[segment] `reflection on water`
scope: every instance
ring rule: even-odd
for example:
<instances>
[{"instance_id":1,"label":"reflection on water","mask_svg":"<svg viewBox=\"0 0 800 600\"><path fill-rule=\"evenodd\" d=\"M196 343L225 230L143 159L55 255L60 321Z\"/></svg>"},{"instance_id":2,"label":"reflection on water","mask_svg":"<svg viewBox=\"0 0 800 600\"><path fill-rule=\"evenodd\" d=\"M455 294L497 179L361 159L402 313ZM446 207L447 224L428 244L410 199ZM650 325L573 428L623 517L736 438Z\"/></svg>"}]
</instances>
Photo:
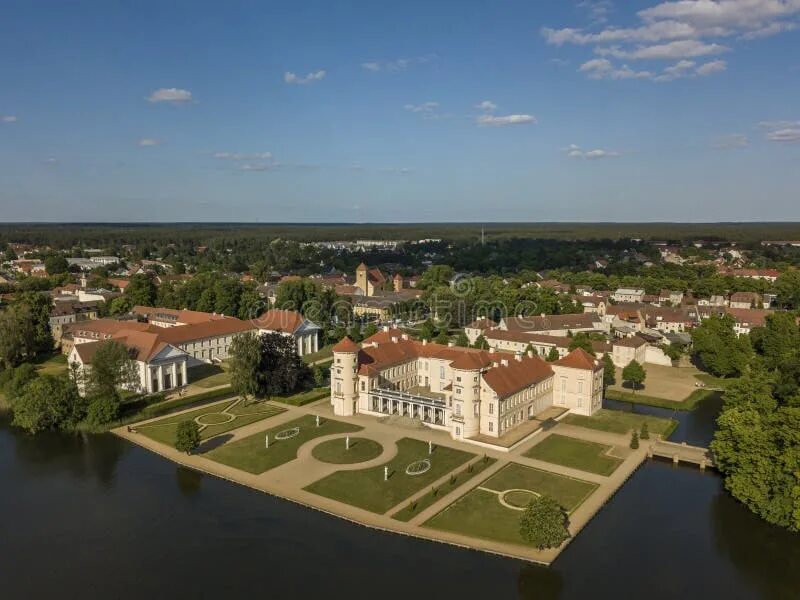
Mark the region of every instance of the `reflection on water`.
<instances>
[{"instance_id":1,"label":"reflection on water","mask_svg":"<svg viewBox=\"0 0 800 600\"><path fill-rule=\"evenodd\" d=\"M0 569L4 599L60 597L153 599L180 585L181 597L249 597L257 590L270 597L361 599L483 598L541 600L560 598L797 598L800 587L800 537L764 524L724 493L717 474L655 461L645 463L548 569L481 553L371 530L184 468L115 437L47 434L32 439L0 419ZM672 439L708 443L717 409L712 403L693 412L674 415L682 422ZM642 412L670 416L669 410L635 407Z\"/></svg>"},{"instance_id":2,"label":"reflection on water","mask_svg":"<svg viewBox=\"0 0 800 600\"><path fill-rule=\"evenodd\" d=\"M187 468L177 464L175 471L176 480L178 488L184 496L189 497L194 496L200 491L204 474L196 470Z\"/></svg>"}]
</instances>

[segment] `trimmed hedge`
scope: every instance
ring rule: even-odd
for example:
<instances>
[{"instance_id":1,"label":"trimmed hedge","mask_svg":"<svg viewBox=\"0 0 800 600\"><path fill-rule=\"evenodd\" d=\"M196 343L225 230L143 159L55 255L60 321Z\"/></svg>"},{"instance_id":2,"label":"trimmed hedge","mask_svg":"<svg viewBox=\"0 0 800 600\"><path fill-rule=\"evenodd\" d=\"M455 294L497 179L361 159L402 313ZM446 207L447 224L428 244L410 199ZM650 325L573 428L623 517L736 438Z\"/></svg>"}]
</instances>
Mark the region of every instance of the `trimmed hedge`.
<instances>
[{"instance_id":1,"label":"trimmed hedge","mask_svg":"<svg viewBox=\"0 0 800 600\"><path fill-rule=\"evenodd\" d=\"M315 388L309 391L297 393L289 396L274 396L268 399L278 402L295 406L301 406L321 399L330 396L330 388L326 387L319 388Z\"/></svg>"},{"instance_id":2,"label":"trimmed hedge","mask_svg":"<svg viewBox=\"0 0 800 600\"><path fill-rule=\"evenodd\" d=\"M147 419L163 415L173 411L197 404L218 400L234 394L231 385L221 388L198 394L196 394L154 404L150 404L140 411L140 419Z\"/></svg>"}]
</instances>

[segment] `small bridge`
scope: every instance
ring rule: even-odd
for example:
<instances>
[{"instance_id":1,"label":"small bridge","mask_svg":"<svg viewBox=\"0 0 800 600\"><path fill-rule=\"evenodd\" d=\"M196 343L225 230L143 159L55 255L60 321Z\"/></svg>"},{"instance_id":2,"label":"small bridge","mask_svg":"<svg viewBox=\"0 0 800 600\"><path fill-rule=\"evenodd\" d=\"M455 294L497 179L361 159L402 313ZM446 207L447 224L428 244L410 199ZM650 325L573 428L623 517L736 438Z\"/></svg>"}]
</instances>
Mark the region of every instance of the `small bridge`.
<instances>
[{"instance_id":1,"label":"small bridge","mask_svg":"<svg viewBox=\"0 0 800 600\"><path fill-rule=\"evenodd\" d=\"M707 448L689 445L685 443L679 443L662 440L657 440L651 447L648 452L648 457L652 458L654 456L671 459L676 466L679 462L683 462L697 465L702 469L715 466L712 453Z\"/></svg>"}]
</instances>

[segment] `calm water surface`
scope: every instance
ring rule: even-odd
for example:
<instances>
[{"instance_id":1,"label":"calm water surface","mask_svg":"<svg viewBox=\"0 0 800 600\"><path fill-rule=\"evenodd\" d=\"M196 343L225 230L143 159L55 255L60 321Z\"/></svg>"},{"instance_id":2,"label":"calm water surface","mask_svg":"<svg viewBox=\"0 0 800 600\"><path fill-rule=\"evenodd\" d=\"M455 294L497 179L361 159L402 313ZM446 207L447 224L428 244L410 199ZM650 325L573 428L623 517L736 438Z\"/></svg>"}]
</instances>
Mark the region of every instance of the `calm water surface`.
<instances>
[{"instance_id":1,"label":"calm water surface","mask_svg":"<svg viewBox=\"0 0 800 600\"><path fill-rule=\"evenodd\" d=\"M376 533L266 495L190 471L110 435L90 436L45 435L31 439L0 420L0 598L205 598L224 597L380 599L463 598L649 598L800 598L800 537L763 524L724 493L719 476L654 460L645 464L575 540L550 569L390 534ZM717 408L713 401L692 413L675 415L682 421L672 438L705 444L710 437ZM655 414L670 415L669 411L639 408Z\"/></svg>"}]
</instances>

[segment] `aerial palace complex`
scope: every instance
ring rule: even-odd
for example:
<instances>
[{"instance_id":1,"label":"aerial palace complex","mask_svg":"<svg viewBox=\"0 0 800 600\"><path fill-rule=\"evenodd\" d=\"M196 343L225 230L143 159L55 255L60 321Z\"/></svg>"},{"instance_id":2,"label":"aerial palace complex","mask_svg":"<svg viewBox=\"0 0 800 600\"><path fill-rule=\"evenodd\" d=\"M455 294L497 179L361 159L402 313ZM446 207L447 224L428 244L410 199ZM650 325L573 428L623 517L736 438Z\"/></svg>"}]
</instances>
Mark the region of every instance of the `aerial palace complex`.
<instances>
[{"instance_id":1,"label":"aerial palace complex","mask_svg":"<svg viewBox=\"0 0 800 600\"><path fill-rule=\"evenodd\" d=\"M556 415L568 412L591 416L602 406L603 364L580 348L549 364L533 352L514 353L458 347L411 339L400 330L386 328L358 345L346 337L333 348L331 401L335 415L350 416L358 413L378 416L395 415L419 419L429 427L448 431L453 439L491 445L521 427L532 418L549 409Z\"/></svg>"}]
</instances>

